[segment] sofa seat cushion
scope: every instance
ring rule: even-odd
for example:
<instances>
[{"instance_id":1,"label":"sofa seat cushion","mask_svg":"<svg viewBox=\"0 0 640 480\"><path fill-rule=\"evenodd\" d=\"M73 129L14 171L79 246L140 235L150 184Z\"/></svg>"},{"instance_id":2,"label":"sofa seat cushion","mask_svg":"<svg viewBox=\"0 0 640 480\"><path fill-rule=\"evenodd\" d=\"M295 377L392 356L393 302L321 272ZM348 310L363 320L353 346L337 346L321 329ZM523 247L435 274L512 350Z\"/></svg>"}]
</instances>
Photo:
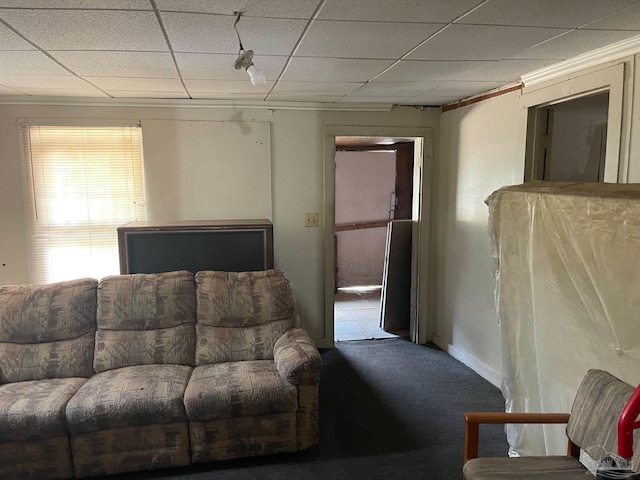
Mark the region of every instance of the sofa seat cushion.
<instances>
[{"instance_id":1,"label":"sofa seat cushion","mask_svg":"<svg viewBox=\"0 0 640 480\"><path fill-rule=\"evenodd\" d=\"M253 415L293 412L297 411L297 389L280 376L273 361L269 360L230 362L200 366L195 368L186 390L184 400L188 421L208 421L216 419Z\"/></svg>"},{"instance_id":2,"label":"sofa seat cushion","mask_svg":"<svg viewBox=\"0 0 640 480\"><path fill-rule=\"evenodd\" d=\"M49 379L20 382L0 385L0 442L35 440L46 439L68 435L65 414L65 409L69 400L88 379L82 378L68 378L64 379Z\"/></svg>"},{"instance_id":3,"label":"sofa seat cushion","mask_svg":"<svg viewBox=\"0 0 640 480\"><path fill-rule=\"evenodd\" d=\"M141 365L105 371L95 375L84 384L67 405L67 418L70 432L74 434L121 427L171 423L185 420L183 397L192 369L187 365Z\"/></svg>"},{"instance_id":4,"label":"sofa seat cushion","mask_svg":"<svg viewBox=\"0 0 640 480\"><path fill-rule=\"evenodd\" d=\"M589 471L575 458L568 456L530 456L532 457L500 458L493 457L483 458L478 458L470 460L464 465L463 470L464 475L467 480L494 480L505 479L516 480L520 479L535 480L569 480L594 478L586 475Z\"/></svg>"}]
</instances>

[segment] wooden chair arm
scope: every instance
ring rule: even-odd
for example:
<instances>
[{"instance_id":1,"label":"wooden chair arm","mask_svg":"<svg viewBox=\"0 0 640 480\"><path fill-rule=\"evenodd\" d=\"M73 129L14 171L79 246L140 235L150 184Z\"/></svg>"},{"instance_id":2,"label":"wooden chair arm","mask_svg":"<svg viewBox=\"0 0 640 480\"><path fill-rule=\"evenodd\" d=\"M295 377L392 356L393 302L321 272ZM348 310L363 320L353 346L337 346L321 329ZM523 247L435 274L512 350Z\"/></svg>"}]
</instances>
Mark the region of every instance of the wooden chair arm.
<instances>
[{"instance_id":1,"label":"wooden chair arm","mask_svg":"<svg viewBox=\"0 0 640 480\"><path fill-rule=\"evenodd\" d=\"M464 414L465 420L465 438L464 461L465 463L469 460L478 456L478 448L479 424L512 424L516 423L521 424L525 423L532 424L566 424L569 419L569 413L520 413L516 412L512 413L504 412L468 412ZM579 456L579 448L569 440L567 454L575 457Z\"/></svg>"}]
</instances>

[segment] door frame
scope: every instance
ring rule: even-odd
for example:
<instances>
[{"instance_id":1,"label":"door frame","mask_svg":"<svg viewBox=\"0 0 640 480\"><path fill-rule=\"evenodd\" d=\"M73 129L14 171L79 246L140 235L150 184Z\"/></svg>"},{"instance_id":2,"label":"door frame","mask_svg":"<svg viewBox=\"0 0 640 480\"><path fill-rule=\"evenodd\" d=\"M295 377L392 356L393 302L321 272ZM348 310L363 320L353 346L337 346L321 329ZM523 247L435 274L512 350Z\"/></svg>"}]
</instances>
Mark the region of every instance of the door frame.
<instances>
[{"instance_id":1,"label":"door frame","mask_svg":"<svg viewBox=\"0 0 640 480\"><path fill-rule=\"evenodd\" d=\"M323 226L325 322L324 327L324 338L318 344L323 347L332 348L334 344L334 336L335 248L334 239L335 217L335 156L336 150L335 137L346 136L390 137L411 137L416 138L414 160L413 238L412 255L412 287L411 296L412 302L411 341L423 344L427 342L428 283L429 275L429 229L432 141L432 133L430 128L403 127L380 127L343 125L325 126L324 135L324 221Z\"/></svg>"}]
</instances>

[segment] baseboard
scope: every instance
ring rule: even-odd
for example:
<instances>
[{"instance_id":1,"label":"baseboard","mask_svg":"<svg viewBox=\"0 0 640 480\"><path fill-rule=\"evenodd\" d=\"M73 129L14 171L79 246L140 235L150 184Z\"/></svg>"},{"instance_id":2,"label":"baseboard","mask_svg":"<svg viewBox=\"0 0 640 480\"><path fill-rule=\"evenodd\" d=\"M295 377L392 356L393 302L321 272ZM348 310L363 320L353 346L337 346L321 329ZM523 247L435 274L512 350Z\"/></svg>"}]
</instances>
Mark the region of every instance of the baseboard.
<instances>
[{"instance_id":1,"label":"baseboard","mask_svg":"<svg viewBox=\"0 0 640 480\"><path fill-rule=\"evenodd\" d=\"M434 343L440 348L459 361L473 370L483 378L501 390L501 384L502 378L500 373L489 367L464 351L448 343L436 335L433 335L432 342Z\"/></svg>"}]
</instances>

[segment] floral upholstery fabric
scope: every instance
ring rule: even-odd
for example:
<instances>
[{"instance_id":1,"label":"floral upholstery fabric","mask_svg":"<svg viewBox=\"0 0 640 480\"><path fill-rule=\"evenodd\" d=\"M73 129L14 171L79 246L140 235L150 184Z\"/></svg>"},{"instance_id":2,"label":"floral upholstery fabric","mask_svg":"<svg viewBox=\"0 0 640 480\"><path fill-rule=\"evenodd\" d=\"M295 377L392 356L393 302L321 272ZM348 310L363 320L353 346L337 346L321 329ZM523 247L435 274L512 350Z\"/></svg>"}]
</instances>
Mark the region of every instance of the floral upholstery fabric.
<instances>
[{"instance_id":1,"label":"floral upholstery fabric","mask_svg":"<svg viewBox=\"0 0 640 480\"><path fill-rule=\"evenodd\" d=\"M105 277L98 286L97 327L94 366L96 372L128 366L160 363L189 365L193 364L195 344L195 287L192 273L185 271L154 274L142 274Z\"/></svg>"},{"instance_id":2,"label":"floral upholstery fabric","mask_svg":"<svg viewBox=\"0 0 640 480\"><path fill-rule=\"evenodd\" d=\"M205 421L222 418L289 412L295 412L297 408L297 389L279 375L272 360L231 362L201 366L195 368L186 390L184 400L187 418L191 421Z\"/></svg>"},{"instance_id":3,"label":"floral upholstery fabric","mask_svg":"<svg viewBox=\"0 0 640 480\"><path fill-rule=\"evenodd\" d=\"M207 422L189 422L192 462L195 463L226 460L252 456L292 452L296 451L296 419L294 413L277 413L266 415L259 415L231 418L224 418Z\"/></svg>"},{"instance_id":4,"label":"floral upholstery fabric","mask_svg":"<svg viewBox=\"0 0 640 480\"><path fill-rule=\"evenodd\" d=\"M71 281L42 285L0 286L0 381L4 383L36 380L48 378L79 377L87 377L93 374L92 363L94 347L93 336L96 325L96 297L97 281L93 279L80 279Z\"/></svg>"},{"instance_id":5,"label":"floral upholstery fabric","mask_svg":"<svg viewBox=\"0 0 640 480\"><path fill-rule=\"evenodd\" d=\"M192 368L184 365L142 365L106 371L95 375L84 384L67 404L66 412L69 431L73 434L129 426L171 423L178 421L185 421L183 398Z\"/></svg>"},{"instance_id":6,"label":"floral upholstery fabric","mask_svg":"<svg viewBox=\"0 0 640 480\"><path fill-rule=\"evenodd\" d=\"M67 379L49 379L12 383L0 386L0 442L5 442L27 440L36 440L64 436L68 434L65 415L65 409L70 398L87 380L83 378L69 378Z\"/></svg>"},{"instance_id":7,"label":"floral upholstery fabric","mask_svg":"<svg viewBox=\"0 0 640 480\"><path fill-rule=\"evenodd\" d=\"M269 270L257 272L229 272L201 271L196 274L197 324L196 365L245 360L258 360L273 359L273 347L278 338L288 329L299 326L299 316L291 285L280 270Z\"/></svg>"},{"instance_id":8,"label":"floral upholstery fabric","mask_svg":"<svg viewBox=\"0 0 640 480\"><path fill-rule=\"evenodd\" d=\"M299 328L295 328L287 331L277 341L274 347L274 356L275 364L281 376L294 385L300 384L301 380L305 380L310 384L316 384L318 381L317 374L322 364L322 360L309 335L303 330ZM310 376L303 373L308 372L314 373Z\"/></svg>"}]
</instances>

